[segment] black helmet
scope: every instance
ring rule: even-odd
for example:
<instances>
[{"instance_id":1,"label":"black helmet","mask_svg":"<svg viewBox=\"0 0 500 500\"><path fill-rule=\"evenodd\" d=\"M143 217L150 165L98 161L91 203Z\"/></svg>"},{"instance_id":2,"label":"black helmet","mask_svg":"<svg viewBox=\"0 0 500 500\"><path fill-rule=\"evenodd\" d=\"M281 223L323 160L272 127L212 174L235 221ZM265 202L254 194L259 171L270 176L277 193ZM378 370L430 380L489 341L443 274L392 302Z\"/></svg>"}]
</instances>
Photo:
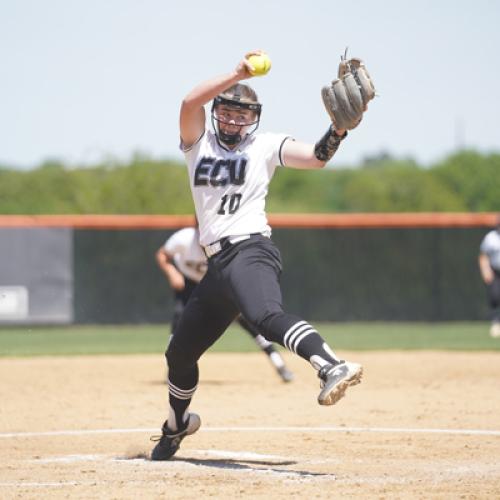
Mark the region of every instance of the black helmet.
<instances>
[{"instance_id":1,"label":"black helmet","mask_svg":"<svg viewBox=\"0 0 500 500\"><path fill-rule=\"evenodd\" d=\"M257 129L259 124L262 106L259 102L256 94L250 86L242 84L235 84L217 96L213 101L211 113L212 124L219 141L231 146L239 143L243 138L241 135L241 129L245 126L256 125L248 134L254 133ZM226 105L238 109L252 110L256 115L256 119L254 122L240 126L239 130L233 134L226 133L220 129L219 124L220 120L216 116L215 112L217 105Z\"/></svg>"}]
</instances>

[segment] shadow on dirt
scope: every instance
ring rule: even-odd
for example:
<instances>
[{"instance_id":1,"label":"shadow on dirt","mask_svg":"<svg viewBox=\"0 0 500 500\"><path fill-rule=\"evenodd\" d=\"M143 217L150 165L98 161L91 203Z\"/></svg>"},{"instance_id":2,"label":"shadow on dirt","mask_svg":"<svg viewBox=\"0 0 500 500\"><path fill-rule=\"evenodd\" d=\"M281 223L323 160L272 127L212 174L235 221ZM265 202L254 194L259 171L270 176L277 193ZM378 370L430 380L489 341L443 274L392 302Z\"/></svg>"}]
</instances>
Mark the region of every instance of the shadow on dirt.
<instances>
[{"instance_id":1,"label":"shadow on dirt","mask_svg":"<svg viewBox=\"0 0 500 500\"><path fill-rule=\"evenodd\" d=\"M320 473L308 471L278 468L295 465L299 462L295 461L277 461L255 460L233 459L206 459L180 458L174 457L171 461L188 463L193 465L220 469L239 470L248 470L278 474L289 476L313 477L322 476L335 476L327 473Z\"/></svg>"}]
</instances>

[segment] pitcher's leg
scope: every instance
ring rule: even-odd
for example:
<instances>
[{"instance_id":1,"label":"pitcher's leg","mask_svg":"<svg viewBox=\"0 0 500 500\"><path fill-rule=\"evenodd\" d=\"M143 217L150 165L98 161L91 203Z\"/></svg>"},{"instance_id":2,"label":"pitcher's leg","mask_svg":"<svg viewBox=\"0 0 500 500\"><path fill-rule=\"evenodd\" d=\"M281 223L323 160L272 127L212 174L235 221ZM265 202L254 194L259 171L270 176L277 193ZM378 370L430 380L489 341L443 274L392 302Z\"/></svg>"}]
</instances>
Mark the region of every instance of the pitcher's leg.
<instances>
[{"instance_id":1,"label":"pitcher's leg","mask_svg":"<svg viewBox=\"0 0 500 500\"><path fill-rule=\"evenodd\" d=\"M200 428L201 421L199 416L188 411L193 396L196 390L199 376L198 365L198 360L205 351L219 338L236 316L236 310L231 301L224 299L222 295L217 293L217 287L208 280L203 279L188 302L166 352L168 368L169 396L169 415L162 427L162 434L159 439L151 454L152 460L168 460L178 451L181 442L185 437L194 433Z\"/></svg>"},{"instance_id":2,"label":"pitcher's leg","mask_svg":"<svg viewBox=\"0 0 500 500\"><path fill-rule=\"evenodd\" d=\"M194 433L199 429L201 422L199 416L188 411L193 396L196 390L199 376L198 365L198 360L205 351L219 338L236 316L236 310L233 302L224 294L219 282L211 272L207 272L204 278L196 288L188 301L166 351L168 370L169 398L169 415L162 427L162 433L151 454L151 460L168 460L178 451L181 442L185 437Z\"/></svg>"},{"instance_id":3,"label":"pitcher's leg","mask_svg":"<svg viewBox=\"0 0 500 500\"><path fill-rule=\"evenodd\" d=\"M185 284L184 289L174 292L174 311L171 323L171 335L173 335L176 329L182 315L184 308L193 292L198 284L192 280L185 276L184 275Z\"/></svg>"},{"instance_id":4,"label":"pitcher's leg","mask_svg":"<svg viewBox=\"0 0 500 500\"><path fill-rule=\"evenodd\" d=\"M248 246L242 249L228 267L227 274L235 300L243 316L260 332L269 340L278 343L307 360L318 370L324 365L339 363L339 359L324 341L318 333L309 323L294 315L284 312L282 306L282 297L279 279L281 271L281 258L278 250L271 241L264 238L258 245Z\"/></svg>"},{"instance_id":5,"label":"pitcher's leg","mask_svg":"<svg viewBox=\"0 0 500 500\"><path fill-rule=\"evenodd\" d=\"M173 430L180 428L185 421L191 400L196 390L199 376L198 366L197 362L203 353L221 336L234 319L237 314L235 307L232 303L217 293L218 288L211 285L210 281L203 280L193 293L185 308L166 352L168 368L169 396L170 409L169 414L169 427Z\"/></svg>"},{"instance_id":6,"label":"pitcher's leg","mask_svg":"<svg viewBox=\"0 0 500 500\"><path fill-rule=\"evenodd\" d=\"M281 267L279 252L269 239L241 249L228 267L226 278L230 283L235 300L243 316L260 330L268 340L277 342L309 362L318 372L323 388L318 398L320 404L333 404L343 396L347 387L359 383L362 375L361 365L341 361L316 330L307 321L283 311L279 278Z\"/></svg>"}]
</instances>

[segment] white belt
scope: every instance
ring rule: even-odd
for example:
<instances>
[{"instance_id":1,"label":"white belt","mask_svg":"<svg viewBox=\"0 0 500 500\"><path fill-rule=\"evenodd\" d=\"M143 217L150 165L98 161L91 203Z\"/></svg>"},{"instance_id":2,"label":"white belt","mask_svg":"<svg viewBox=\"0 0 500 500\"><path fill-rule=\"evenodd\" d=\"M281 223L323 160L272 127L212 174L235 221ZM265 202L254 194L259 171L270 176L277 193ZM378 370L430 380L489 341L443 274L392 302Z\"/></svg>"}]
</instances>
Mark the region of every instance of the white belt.
<instances>
[{"instance_id":1,"label":"white belt","mask_svg":"<svg viewBox=\"0 0 500 500\"><path fill-rule=\"evenodd\" d=\"M218 253L222 250L222 240L226 240L232 245L245 240L250 239L251 234L247 234L245 235L233 236L226 238L224 238L204 247L204 251L208 259ZM269 235L267 231L261 234L266 237L270 237L270 233Z\"/></svg>"}]
</instances>

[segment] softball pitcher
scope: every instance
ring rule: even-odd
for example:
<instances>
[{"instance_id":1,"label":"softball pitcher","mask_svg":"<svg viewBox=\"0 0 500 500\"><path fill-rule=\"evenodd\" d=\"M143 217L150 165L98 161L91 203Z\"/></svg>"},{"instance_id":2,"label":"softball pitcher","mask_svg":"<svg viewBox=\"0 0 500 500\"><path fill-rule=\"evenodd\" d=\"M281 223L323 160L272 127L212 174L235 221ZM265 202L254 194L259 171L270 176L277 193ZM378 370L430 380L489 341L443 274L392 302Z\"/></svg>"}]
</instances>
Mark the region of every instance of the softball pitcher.
<instances>
[{"instance_id":1,"label":"softball pitcher","mask_svg":"<svg viewBox=\"0 0 500 500\"><path fill-rule=\"evenodd\" d=\"M256 51L247 54L232 71L199 84L184 97L180 112L181 147L185 155L200 234L199 241L208 259L207 272L189 299L166 351L169 387L169 413L151 456L152 460L167 460L176 453L182 440L199 429L201 421L198 415L188 410L199 380L198 360L240 313L270 341L278 343L307 361L317 373L320 380L319 405L332 405L342 398L349 387L359 383L363 374L360 364L341 360L307 321L283 310L279 278L282 270L280 252L273 242L265 211L265 203L269 185L276 168L320 169L331 159L349 130L358 125L374 92L373 83L360 59L342 60L337 80L322 90L323 100L332 121L325 134L314 144L299 142L285 134L255 133L260 121L262 106L252 88L240 82L251 77L255 70L247 58L263 53ZM206 129L205 106L210 103L213 132Z\"/></svg>"}]
</instances>

